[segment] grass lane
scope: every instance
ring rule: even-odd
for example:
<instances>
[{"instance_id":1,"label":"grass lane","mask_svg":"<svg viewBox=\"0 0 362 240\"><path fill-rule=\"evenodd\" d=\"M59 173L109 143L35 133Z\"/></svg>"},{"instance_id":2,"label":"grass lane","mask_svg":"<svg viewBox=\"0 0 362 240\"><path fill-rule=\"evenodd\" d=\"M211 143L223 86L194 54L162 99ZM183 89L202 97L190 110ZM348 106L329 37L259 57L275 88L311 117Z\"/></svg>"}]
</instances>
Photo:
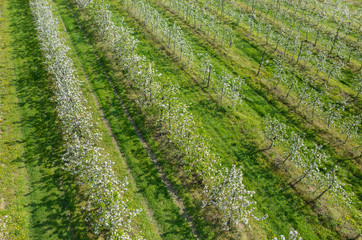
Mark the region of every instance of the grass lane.
<instances>
[{"instance_id":1,"label":"grass lane","mask_svg":"<svg viewBox=\"0 0 362 240\"><path fill-rule=\"evenodd\" d=\"M24 159L24 137L21 124L22 124L19 103L16 88L16 76L13 61L10 31L10 16L9 8L10 2L6 0L0 0L0 226L6 226L0 229L0 239L6 238L13 239L29 239L29 213L25 207L26 199L24 196L27 192L29 187L29 180L27 175L27 171Z\"/></svg>"},{"instance_id":2,"label":"grass lane","mask_svg":"<svg viewBox=\"0 0 362 240\"><path fill-rule=\"evenodd\" d=\"M44 61L39 48L34 25L28 1L20 0L11 1L10 9L12 44L16 74L16 79L15 83L19 100L19 106L21 110L21 121L24 138L24 153L20 161L24 161L27 171L29 185L24 205L29 213L29 239L72 239L75 231L82 231L77 216L73 214L75 207L75 192L68 175L61 168L60 155L62 148L61 136L57 126L57 121L54 109L55 105L52 99L51 83L43 66Z\"/></svg>"}]
</instances>

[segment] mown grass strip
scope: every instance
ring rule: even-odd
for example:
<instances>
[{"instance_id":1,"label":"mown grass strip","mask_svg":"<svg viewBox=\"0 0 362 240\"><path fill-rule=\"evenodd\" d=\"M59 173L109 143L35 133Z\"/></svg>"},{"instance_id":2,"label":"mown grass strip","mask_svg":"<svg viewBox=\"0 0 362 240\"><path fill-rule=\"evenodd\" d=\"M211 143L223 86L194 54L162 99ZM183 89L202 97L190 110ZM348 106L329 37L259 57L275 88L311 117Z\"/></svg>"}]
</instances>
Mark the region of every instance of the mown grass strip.
<instances>
[{"instance_id":1,"label":"mown grass strip","mask_svg":"<svg viewBox=\"0 0 362 240\"><path fill-rule=\"evenodd\" d=\"M51 84L43 66L43 59L38 46L35 28L29 6L28 1L16 0L11 3L10 9L11 17L11 30L12 40L11 45L14 51L16 75L16 85L22 117L21 121L24 137L24 153L20 161L25 161L30 186L26 195L26 201L24 205L29 213L29 239L72 239L75 232L84 230L79 224L80 220L75 214L75 198L76 194L68 175L62 170L60 161L61 143L61 137L57 125L57 120L54 111L54 104L52 100Z\"/></svg>"},{"instance_id":2,"label":"mown grass strip","mask_svg":"<svg viewBox=\"0 0 362 240\"><path fill-rule=\"evenodd\" d=\"M24 151L24 137L22 129L21 113L16 88L16 76L13 61L10 31L10 26L11 22L9 8L9 1L5 0L1 0L0 3L0 227L0 239L25 239L29 238L29 212L26 208L26 198L23 196L28 192L29 184L25 162L23 157Z\"/></svg>"}]
</instances>

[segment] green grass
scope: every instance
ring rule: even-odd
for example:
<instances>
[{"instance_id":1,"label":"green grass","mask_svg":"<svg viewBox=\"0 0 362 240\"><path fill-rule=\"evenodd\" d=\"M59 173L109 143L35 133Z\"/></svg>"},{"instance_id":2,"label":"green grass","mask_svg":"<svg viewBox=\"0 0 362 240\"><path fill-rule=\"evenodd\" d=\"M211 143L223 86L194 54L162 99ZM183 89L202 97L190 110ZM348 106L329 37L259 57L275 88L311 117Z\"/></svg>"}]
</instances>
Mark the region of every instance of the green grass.
<instances>
[{"instance_id":1,"label":"green grass","mask_svg":"<svg viewBox=\"0 0 362 240\"><path fill-rule=\"evenodd\" d=\"M117 150L104 123L100 112L97 107L93 94L92 96L91 88L85 79L92 79L96 77L95 75L89 75L83 71L84 67L81 61L78 57L78 52L74 48L72 40L67 33L68 29L64 29L64 36L67 40L67 44L71 47L70 53L76 67L79 78L83 83L83 95L93 116L93 121L99 131L102 135L102 140L97 143L104 148L103 154L108 154L110 160L115 163L113 170L115 171L118 178L123 180L128 179L129 183L128 190L126 197L129 201L128 202L129 207L135 209L142 209L141 213L134 219L132 223L135 230L137 232L143 237L147 239L160 239L157 227L152 218L148 213L148 209L147 205L144 205L144 201L142 196L129 175L127 170L127 166L122 157ZM78 238L93 238L93 236L89 234L85 235L77 235ZM96 71L99 70L94 64L90 68L93 74L94 68L92 67L96 67ZM63 9L56 10L54 15L58 15ZM87 189L83 190L87 192Z\"/></svg>"},{"instance_id":2,"label":"green grass","mask_svg":"<svg viewBox=\"0 0 362 240\"><path fill-rule=\"evenodd\" d=\"M112 129L114 135L131 172L134 178L138 193L144 197L155 218L162 239L193 239L193 235L184 218L179 212L178 208L174 203L153 165L130 123L126 117L119 102L112 89L103 71L94 54L94 49L89 45L77 26L75 19L66 4L65 0L56 0L59 11L67 28L71 40L84 69L90 81L92 87L97 96L100 105ZM122 171L117 171L117 175L122 176ZM143 232L147 229L143 227ZM147 239L155 239L151 237Z\"/></svg>"},{"instance_id":3,"label":"green grass","mask_svg":"<svg viewBox=\"0 0 362 240\"><path fill-rule=\"evenodd\" d=\"M328 236L334 238L338 237L333 224L329 224L323 216L319 216L315 213L315 209L308 207L303 208L305 204L302 198L298 193L284 192L280 192L280 187L284 181L283 176L279 173L273 173L270 163L264 161L265 156L254 150L257 148L249 138L243 137L240 131L243 124L247 125L255 121L258 115L262 116L269 112L281 113L273 107L274 99L268 105L263 98L258 97L259 101L253 99L252 104L256 104L256 108L243 107L244 112L238 114L245 118L241 120L230 111L220 106L211 99L209 94L202 91L200 87L189 84L188 76L181 70L179 65L174 63L172 57L168 57L164 51L158 49L162 49L162 45L157 43L147 32L144 28L131 19L127 15L121 14L126 17L127 24L135 28L137 38L141 40L140 45L140 53L144 54L147 58L156 62L156 66L163 66L157 69L165 76L171 77L170 81L181 84L182 98L190 105L190 110L198 120L203 121L206 136L210 137L216 152L225 160L226 165L238 160L245 168L245 175L253 179L258 179L258 182L248 181L247 186L251 189L256 189L259 195L258 200L262 203L266 213L270 213L270 218L264 224L266 229L270 229L274 232L288 232L290 226L286 226L283 222L278 221L282 216L290 222L294 227L298 229L309 239L316 239ZM182 185L177 175L177 167L164 164L165 169L187 203L191 213L196 214L200 209L196 206L198 202L192 202L192 197L187 186ZM143 122L143 118L137 116L136 110L133 114L139 125L144 126ZM148 137L148 141L152 142L150 130L144 129L144 134ZM158 144L154 142L154 149L158 149ZM295 212L297 208L301 208L300 212ZM121 16L114 16L119 20ZM267 193L264 189L268 189ZM207 225L199 225L204 227ZM162 154L159 155L162 159ZM201 226L199 231L202 231Z\"/></svg>"},{"instance_id":4,"label":"green grass","mask_svg":"<svg viewBox=\"0 0 362 240\"><path fill-rule=\"evenodd\" d=\"M15 146L10 150L17 151L19 155L11 154L14 158L9 166L13 169L17 178L5 183L8 188L14 187L17 201L6 210L16 217L10 226L15 239L19 239L23 236L27 239L87 239L92 237L88 231L88 227L84 221L84 217L80 209L83 200L82 195L69 174L62 169L63 164L61 160L62 146L62 139L55 110L55 103L52 99L53 95L52 79L46 73L44 66L44 60L40 50L30 9L27 1L18 0L12 2L10 9L12 23L10 27L12 39L11 46L13 50L16 78L10 79L15 86L17 93L10 91L12 97L14 113L14 121L17 117L22 119L17 122L13 123L11 127L17 135L13 135L6 144ZM104 137L101 145L109 155L111 160L116 162L115 168L122 179L127 176L126 168L121 157L115 148L100 115L88 87L84 84L84 92L95 120ZM159 239L157 230L144 210L135 218L135 227L141 235L148 239ZM130 200L129 205L134 208L142 208L141 196L136 191L134 184L130 182L130 191L128 196ZM80 62L75 59L76 68L81 71ZM20 98L17 106L16 97ZM23 143L24 152L20 150ZM24 135L23 140L20 134Z\"/></svg>"},{"instance_id":5,"label":"green grass","mask_svg":"<svg viewBox=\"0 0 362 240\"><path fill-rule=\"evenodd\" d=\"M198 53L207 51L214 59L214 69L228 69L237 74L246 78L250 83L250 87L245 87L244 91L246 98L245 103L238 108L245 111L239 111L239 115L249 115L246 121L255 122L258 128L263 117L267 114L272 114L288 125L294 131L306 133L306 138L311 145L314 142L326 145L327 150L331 155L332 159L340 164L350 175L344 179L357 187L356 181L360 175L358 168L353 161L347 161L346 158L350 153L346 152L344 148L349 148L349 143L345 146L334 144L333 147L328 142L337 140L318 127L311 126L313 122L298 115L295 111L291 111L288 107L281 103L279 99L274 98L262 88L260 89L255 79L247 73L244 73L245 68L238 67L227 61L227 57L217 50L212 49L212 46L198 39L196 34L181 22L171 15L170 19L177 21L178 25L185 28L186 33L190 34L190 38L194 43L194 50ZM163 59L162 54L156 55L156 49L162 49L164 44L160 44L155 48L151 47L154 41L154 37L150 36L148 42L141 44L140 51L147 56L153 61L155 61L157 66L164 66L166 74L169 73L171 81L177 79L173 81L187 87L183 93L189 95L193 95L190 97L180 97L190 105L196 104L199 99L197 95L201 90L206 91L200 88L194 88L194 82L190 82L190 78L195 76L195 74L190 76L188 71L185 75L179 71L172 76L173 72L166 71L167 66L171 66L170 59ZM262 51L257 47L250 44L245 50L255 48L259 54L260 59ZM229 111L229 107L224 108L226 104L222 104L220 108ZM141 29L139 38L145 38ZM211 101L207 96L204 104ZM248 62L248 60L243 58L242 63ZM143 25L140 26L136 24L137 27L143 29ZM200 121L206 118L200 117ZM357 140L352 144L358 144ZM355 191L359 194L361 190ZM246 55L250 55L248 50ZM195 111L196 115L199 111ZM161 10L162 14L165 11ZM186 77L181 77L182 74Z\"/></svg>"},{"instance_id":6,"label":"green grass","mask_svg":"<svg viewBox=\"0 0 362 240\"><path fill-rule=\"evenodd\" d=\"M310 108L306 106L296 110L294 108L297 102L297 94L293 92L287 101L282 96L286 95L286 87L279 87L277 91L272 90L271 84L267 83L266 78L272 76L273 67L269 65L262 73L264 76L257 78L255 77L264 49L262 45L254 43L257 41L255 37L248 36L248 34L240 34L234 38L234 42L230 54L226 54L226 50L220 49L219 45L213 43L198 31L196 31L182 20L180 20L180 16L171 12L166 7L162 7L158 2L153 4L156 9L162 14L170 19L170 21L175 22L182 27L192 45L193 50L198 53L205 52L212 56L213 62L213 67L216 72L221 72L224 68L236 75L246 78L247 87L244 89L248 94L251 89L252 95L259 94L273 105L281 112L294 112L294 115L299 115L298 120L298 125L303 125L314 131L327 142L334 141L339 141L344 138L339 132L342 126L337 122L338 129L327 129L325 121L316 119L312 120ZM352 92L341 85L340 87L333 86L329 93L331 99L335 101L342 100L341 96L346 97L346 92ZM348 112L343 112L346 116L358 111L358 104L347 107ZM275 57L269 53L272 48L270 45L266 55L266 59L271 60ZM302 74L300 71L295 71L296 76L300 79ZM339 149L349 148L348 147L339 145ZM246 98L254 98L249 93ZM289 78L291 75L292 69L289 69ZM195 61L197 70L198 61ZM319 88L323 88L321 82ZM354 145L358 145L355 140ZM241 28L244 32L245 27Z\"/></svg>"},{"instance_id":7,"label":"green grass","mask_svg":"<svg viewBox=\"0 0 362 240\"><path fill-rule=\"evenodd\" d=\"M226 101L219 103L216 92L205 88L197 81L196 64L189 70L184 68L147 29L144 25L140 24L122 10L117 1L111 1L115 20L119 23L123 16L128 25L134 28L136 38L140 40L138 52L156 63L157 69L163 76L163 83L171 82L181 86L180 99L189 105L189 110L201 128L200 134L209 139L213 152L223 159L223 166L229 166L234 163L243 167L244 182L248 189L256 191L255 199L258 203L257 216L268 214L268 218L261 222L252 222L255 231L245 230L241 235L223 232L217 221L213 220L212 212L201 208L200 186L185 178L175 156L177 149L161 141L157 131L148 120L147 113L141 112L134 101L134 93L130 92L121 72L115 65L111 56L97 39L91 37L92 47L84 38L65 0L55 0L56 11L62 18L69 35L67 42L71 47L71 55L81 79L88 79L90 83L84 82L84 94L99 129L104 138L100 143L115 164L114 169L120 179L129 178L128 167L135 181L131 180L128 195L131 207L145 209L134 219L134 227L145 239L194 239L192 232L169 194L125 114L103 71L107 72L138 126L160 162L166 174L184 201L189 214L193 216L200 239L270 239L275 234L287 234L292 226L298 230L304 239L340 239L353 236L344 227L359 227L358 218L347 219L346 215L349 211L342 207L332 208L331 198L327 195L315 205L306 204L310 197L309 190L302 186L297 189L280 190L292 176L275 167L272 162L280 154L280 150L265 152L259 151L265 143L260 133L262 118L269 113L278 117L292 129L299 132L305 132L308 144L325 142L325 138L318 135L317 129L306 127L309 123L269 94L253 76L260 60L262 49L248 38L238 38L238 46L232 49L237 58L226 56L223 50L218 50L215 45L209 43L175 16L158 7L161 12L183 27L196 52L206 52L212 56L213 64L218 72L227 69L252 81L245 89L246 98L238 109L233 110ZM72 178L61 167L62 140L55 111L55 103L51 100L53 95L51 78L46 74L28 2L23 0L13 0L5 12L9 17L4 22L11 25L1 25L4 20L0 18L0 32L5 39L0 39L0 46L5 46L0 52L0 75L6 90L4 119L0 124L0 215L11 214L13 221L9 226L14 239L28 238L33 239L85 239L92 238L80 209L83 200L81 192L72 182ZM327 149L335 160L346 170L345 181L357 192L359 201L362 197L361 176L358 166L342 157L340 152L335 151L335 146L327 145ZM91 90L95 92L98 101L110 125L124 158L117 152L95 103ZM90 29L88 19L76 12L86 30ZM7 27L11 30L11 42L6 31ZM360 214L360 206L352 209ZM5 199L6 207L2 210L2 203ZM242 64L234 63L238 58ZM99 61L94 52L100 56ZM86 35L91 36L91 30Z\"/></svg>"},{"instance_id":8,"label":"green grass","mask_svg":"<svg viewBox=\"0 0 362 240\"><path fill-rule=\"evenodd\" d=\"M21 227L27 228L29 233L27 237L31 239L60 239L71 238L79 226L70 222L77 222L76 215L72 214L74 210L74 192L69 177L61 168L60 157L62 141L57 126L56 116L54 110L54 104L51 100L52 94L50 88L51 84L43 67L43 59L38 46L35 29L29 7L28 1L16 0L9 5L11 23L10 27L11 35L11 46L13 53L16 78L12 80L17 92L17 96L19 100L18 107L21 114L21 127L14 125L14 129L22 130L24 146L24 150L15 161L22 162L25 166L28 185L26 191L23 195L25 199L21 204L26 210L28 223Z\"/></svg>"},{"instance_id":9,"label":"green grass","mask_svg":"<svg viewBox=\"0 0 362 240\"><path fill-rule=\"evenodd\" d=\"M218 102L216 97L210 89L204 89L194 82L195 74L191 75L188 71L184 72L182 67L177 63L173 63L174 58L168 56L168 51L162 51L164 45L157 42L148 32L143 31L144 26L136 23L130 19L128 23L136 28L136 36L141 39L140 46L140 53L146 55L150 60L154 61L164 76L165 82L169 80L182 86L181 88L182 94L191 96L185 96L179 97L192 107L200 101L203 101L202 105L207 108L207 103ZM245 102L238 108L235 115L240 116L248 115L246 121L255 122L260 131L261 119L267 114L272 114L287 124L292 129L298 132L305 132L310 143L316 142L323 145L328 139L320 137L326 133L320 129L309 126L311 123L294 112L284 105L280 103L280 99L276 99L263 91L263 89L258 88L257 83L253 83L250 88L246 86L244 90L246 97ZM244 70L239 70L224 59L221 53L212 49L212 47L197 39L197 36L192 36L193 32L188 32L191 36L192 40L196 41L194 49L198 53L208 51L209 55L214 56L215 69L229 69L236 73L239 73L242 77L250 78L250 82L254 81L250 75L240 72ZM354 164L344 160L343 152L338 151L333 147L327 146L333 158L337 158L345 168L358 177L358 170ZM231 116L235 113L225 104L220 104L219 108L213 109L221 109L221 114L228 112ZM201 110L193 111L196 116ZM206 119L203 117L199 117L200 121ZM158 47L153 47L156 41ZM253 135L258 138L258 133ZM181 27L183 23L178 22Z\"/></svg>"},{"instance_id":10,"label":"green grass","mask_svg":"<svg viewBox=\"0 0 362 240\"><path fill-rule=\"evenodd\" d=\"M0 88L0 225L4 224L1 220L5 215L9 217L5 229L8 233L9 239L27 239L29 236L29 213L26 208L26 198L23 196L28 192L29 184L27 173L23 156L24 150L24 137L21 125L21 115L19 107L19 101L16 90L15 81L16 77L11 53L10 36L9 34L10 28L8 1L0 0L0 81L1 79ZM0 239L4 236L0 231Z\"/></svg>"},{"instance_id":11,"label":"green grass","mask_svg":"<svg viewBox=\"0 0 362 240\"><path fill-rule=\"evenodd\" d=\"M248 87L245 87L244 92L246 97L245 102L247 106L243 105L239 107L248 115L254 111L257 115L251 114L252 118L248 117L253 122L260 122L266 114L271 114L283 121L294 131L305 133L307 139L310 143L314 142L325 145L326 150L330 153L331 159L345 169L347 176L343 177L345 181L357 188L356 192L360 201L362 200L361 189L358 184L361 177L359 169L355 161L351 160L351 148L359 145L360 137L355 139L347 144L342 145L340 141L345 138L335 129L328 132L324 122L317 119L311 120L311 114L307 107L303 108L298 111L294 110L290 103L286 102L281 98L270 92L268 88L259 83L260 79L256 79L253 72L260 61L263 49L245 37L241 37L235 40L239 44L235 44L238 49L236 55L240 58L238 62L229 56L224 54L225 51L220 50L201 37L202 36L180 20L176 15L171 13L157 4L153 4L163 15L174 21L183 28L185 33L187 33L196 53L207 52L214 60L213 67L221 72L222 69L227 69L235 74L246 78L246 82L249 82ZM152 57L153 61L157 62L158 57ZM163 66L166 61L157 64ZM141 28L145 27L141 23ZM152 48L149 52L153 53ZM352 111L358 111L353 108Z\"/></svg>"},{"instance_id":12,"label":"green grass","mask_svg":"<svg viewBox=\"0 0 362 240\"><path fill-rule=\"evenodd\" d=\"M243 105L239 108L244 110L236 117L241 115L247 126L246 132L248 129L260 129L258 123L261 117L267 113L271 113L284 121L293 129L297 131L307 132L307 140L311 143L315 141L320 144L324 142L319 138L315 129L310 129L303 127L307 122L303 119L298 118L291 112L280 104L277 99L270 98L266 93L255 87L248 96L251 101L246 100L248 106ZM201 106L195 107L194 115L202 115L198 119L203 121L206 134L213 141L218 141L215 145L221 145L220 152L229 151L230 146L234 146L237 142L238 136L244 123L238 125L236 121L231 117L230 122L225 125L235 126L224 130L220 123L221 119L212 119L212 115L222 115L227 114L224 107L216 105L210 109L210 113L203 115L203 111ZM145 30L143 25L139 25L132 20L129 20L130 25L135 27L137 34L139 34L138 39L142 39L140 45L140 51L150 59L156 62L156 66L171 66L173 59L162 57L165 52L157 49L163 49L162 44L158 44L154 48L155 41ZM361 188L359 186L360 173L357 166L351 161L346 160L345 157L341 157L335 151L336 146L328 145L326 147L331 154L333 161L339 162L339 165L344 167L346 171L345 176L343 176L344 180L350 184L348 191L355 191L360 199ZM188 89L187 96L181 96L192 107L202 99L202 105L207 108L209 105L213 105L212 100L198 88L192 85ZM183 86L188 76L183 79L181 72L177 72L174 68L171 68L174 73L173 79L177 79L179 84ZM221 136L220 141L218 137L212 133L215 132ZM178 21L178 25L183 27L184 25ZM215 51L211 49L212 57ZM223 62L227 65L230 64L225 61ZM217 57L222 59L222 56ZM159 54L156 52L163 52Z\"/></svg>"}]
</instances>

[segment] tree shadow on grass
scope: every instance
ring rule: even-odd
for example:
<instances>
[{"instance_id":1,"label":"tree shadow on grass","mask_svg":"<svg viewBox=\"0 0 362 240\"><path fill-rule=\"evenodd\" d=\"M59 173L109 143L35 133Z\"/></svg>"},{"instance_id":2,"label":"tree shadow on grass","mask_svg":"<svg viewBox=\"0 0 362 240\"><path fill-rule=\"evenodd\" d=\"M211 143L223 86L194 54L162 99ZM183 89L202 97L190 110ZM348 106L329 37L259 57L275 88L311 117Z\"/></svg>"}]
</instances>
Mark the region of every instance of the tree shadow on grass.
<instances>
[{"instance_id":1,"label":"tree shadow on grass","mask_svg":"<svg viewBox=\"0 0 362 240\"><path fill-rule=\"evenodd\" d=\"M61 153L63 144L55 109L55 104L51 99L53 95L50 82L43 64L44 60L40 51L36 35L36 31L28 1L24 0L13 0L10 6L11 18L11 28L13 55L16 67L17 76L15 81L22 113L22 122L25 140L25 151L23 157L27 167L30 186L29 191L26 195L27 203L27 208L30 213L30 239L86 239L80 214L75 214L76 204L76 187L72 183L70 175L62 169Z\"/></svg>"}]
</instances>

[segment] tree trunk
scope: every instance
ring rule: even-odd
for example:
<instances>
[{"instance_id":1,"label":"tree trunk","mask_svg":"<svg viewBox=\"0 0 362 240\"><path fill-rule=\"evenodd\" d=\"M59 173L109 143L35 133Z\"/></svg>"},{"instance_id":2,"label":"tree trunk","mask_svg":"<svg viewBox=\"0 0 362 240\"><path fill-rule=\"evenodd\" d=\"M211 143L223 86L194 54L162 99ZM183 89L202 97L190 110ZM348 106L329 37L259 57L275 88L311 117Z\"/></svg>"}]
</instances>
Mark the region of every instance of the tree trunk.
<instances>
[{"instance_id":1,"label":"tree trunk","mask_svg":"<svg viewBox=\"0 0 362 240\"><path fill-rule=\"evenodd\" d=\"M336 34L331 48L329 54L328 52L329 55L332 54L334 47L338 37L339 33L341 29L341 27L339 27Z\"/></svg>"},{"instance_id":2,"label":"tree trunk","mask_svg":"<svg viewBox=\"0 0 362 240\"><path fill-rule=\"evenodd\" d=\"M303 41L301 41L301 45L300 46L298 55L297 59L296 64L298 64L301 54L303 45Z\"/></svg>"},{"instance_id":3,"label":"tree trunk","mask_svg":"<svg viewBox=\"0 0 362 240\"><path fill-rule=\"evenodd\" d=\"M280 37L277 43L276 47L273 52L277 51L281 40L280 41Z\"/></svg>"},{"instance_id":4,"label":"tree trunk","mask_svg":"<svg viewBox=\"0 0 362 240\"><path fill-rule=\"evenodd\" d=\"M356 101L357 100L359 95L360 95L361 91L361 89L359 89L355 97L354 96L354 101Z\"/></svg>"},{"instance_id":5,"label":"tree trunk","mask_svg":"<svg viewBox=\"0 0 362 240\"><path fill-rule=\"evenodd\" d=\"M295 82L293 80L291 87L290 87L286 96L287 99L293 87Z\"/></svg>"},{"instance_id":6,"label":"tree trunk","mask_svg":"<svg viewBox=\"0 0 362 240\"><path fill-rule=\"evenodd\" d=\"M230 42L228 52L229 55L231 47L233 40L232 35L230 32Z\"/></svg>"},{"instance_id":7,"label":"tree trunk","mask_svg":"<svg viewBox=\"0 0 362 240\"><path fill-rule=\"evenodd\" d=\"M296 181L293 181L290 185L290 187L293 187L300 182L306 177L307 177L307 176L312 169L313 168L309 168L302 176L298 177Z\"/></svg>"},{"instance_id":8,"label":"tree trunk","mask_svg":"<svg viewBox=\"0 0 362 240\"><path fill-rule=\"evenodd\" d=\"M223 30L222 42L221 43L221 49L223 46L223 44L225 36L225 27Z\"/></svg>"},{"instance_id":9,"label":"tree trunk","mask_svg":"<svg viewBox=\"0 0 362 240\"><path fill-rule=\"evenodd\" d=\"M312 115L312 119L314 119L314 115L315 111L316 102L313 103Z\"/></svg>"},{"instance_id":10,"label":"tree trunk","mask_svg":"<svg viewBox=\"0 0 362 240\"><path fill-rule=\"evenodd\" d=\"M303 93L303 95L301 97L299 102L298 103L297 107L298 109L305 98L304 97L305 93Z\"/></svg>"},{"instance_id":11,"label":"tree trunk","mask_svg":"<svg viewBox=\"0 0 362 240\"><path fill-rule=\"evenodd\" d=\"M350 129L347 133L347 135L345 141L344 140L343 144L346 144L349 138L351 132Z\"/></svg>"},{"instance_id":12,"label":"tree trunk","mask_svg":"<svg viewBox=\"0 0 362 240\"><path fill-rule=\"evenodd\" d=\"M286 42L286 47L285 45L283 56L285 56L288 48L289 46L289 41Z\"/></svg>"},{"instance_id":13,"label":"tree trunk","mask_svg":"<svg viewBox=\"0 0 362 240\"><path fill-rule=\"evenodd\" d=\"M274 88L275 90L279 84L281 80L279 77L279 80L275 83Z\"/></svg>"},{"instance_id":14,"label":"tree trunk","mask_svg":"<svg viewBox=\"0 0 362 240\"><path fill-rule=\"evenodd\" d=\"M320 26L317 32L316 37L314 44L314 48L317 44L317 42L319 38L320 32L322 25L321 23Z\"/></svg>"},{"instance_id":15,"label":"tree trunk","mask_svg":"<svg viewBox=\"0 0 362 240\"><path fill-rule=\"evenodd\" d=\"M210 81L211 72L212 70L210 65L209 68L209 73L208 77L207 88L209 87Z\"/></svg>"},{"instance_id":16,"label":"tree trunk","mask_svg":"<svg viewBox=\"0 0 362 240\"><path fill-rule=\"evenodd\" d=\"M335 69L336 68L332 68L328 75L327 79L327 83L329 83L329 80L332 74Z\"/></svg>"},{"instance_id":17,"label":"tree trunk","mask_svg":"<svg viewBox=\"0 0 362 240\"><path fill-rule=\"evenodd\" d=\"M311 201L314 202L321 198L325 193L331 189L332 185L333 184L329 185L330 186L326 189L320 194L315 198Z\"/></svg>"},{"instance_id":18,"label":"tree trunk","mask_svg":"<svg viewBox=\"0 0 362 240\"><path fill-rule=\"evenodd\" d=\"M287 160L289 159L292 154L292 152L283 160L282 164L284 165Z\"/></svg>"},{"instance_id":19,"label":"tree trunk","mask_svg":"<svg viewBox=\"0 0 362 240\"><path fill-rule=\"evenodd\" d=\"M228 229L232 228L231 227L232 220L233 214L232 207L231 208L230 212L230 216L227 223ZM236 192L235 190L233 193L231 206L234 205Z\"/></svg>"},{"instance_id":20,"label":"tree trunk","mask_svg":"<svg viewBox=\"0 0 362 240\"><path fill-rule=\"evenodd\" d=\"M263 150L270 150L273 146L276 139L276 137L275 137L271 140L271 144L269 145L270 146Z\"/></svg>"},{"instance_id":21,"label":"tree trunk","mask_svg":"<svg viewBox=\"0 0 362 240\"><path fill-rule=\"evenodd\" d=\"M331 120L331 116L329 116L328 119L327 123L328 121L327 125L327 128L331 127L330 126Z\"/></svg>"},{"instance_id":22,"label":"tree trunk","mask_svg":"<svg viewBox=\"0 0 362 240\"><path fill-rule=\"evenodd\" d=\"M259 67L258 71L256 76L259 76L261 69L264 58L266 52L266 48L263 53L261 61Z\"/></svg>"}]
</instances>

